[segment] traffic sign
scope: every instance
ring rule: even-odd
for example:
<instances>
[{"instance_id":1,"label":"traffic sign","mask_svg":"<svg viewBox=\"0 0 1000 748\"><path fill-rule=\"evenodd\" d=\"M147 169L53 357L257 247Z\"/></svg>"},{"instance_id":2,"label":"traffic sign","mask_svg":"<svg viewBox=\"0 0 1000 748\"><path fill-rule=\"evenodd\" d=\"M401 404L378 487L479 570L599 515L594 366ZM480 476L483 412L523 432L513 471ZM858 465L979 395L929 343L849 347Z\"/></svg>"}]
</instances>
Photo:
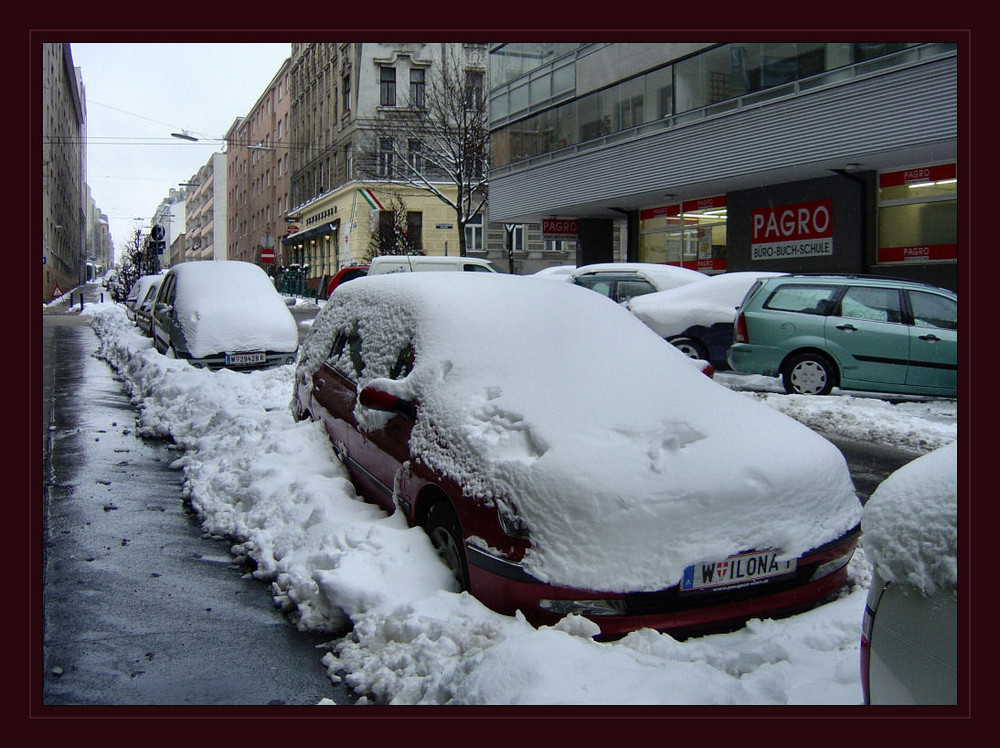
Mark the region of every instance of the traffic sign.
<instances>
[{"instance_id":1,"label":"traffic sign","mask_svg":"<svg viewBox=\"0 0 1000 748\"><path fill-rule=\"evenodd\" d=\"M275 259L275 252L273 248L262 248L260 252L260 258L261 262L268 263L272 263Z\"/></svg>"},{"instance_id":2,"label":"traffic sign","mask_svg":"<svg viewBox=\"0 0 1000 748\"><path fill-rule=\"evenodd\" d=\"M293 234L299 231L299 226L295 225L288 225L285 230L287 235Z\"/></svg>"}]
</instances>

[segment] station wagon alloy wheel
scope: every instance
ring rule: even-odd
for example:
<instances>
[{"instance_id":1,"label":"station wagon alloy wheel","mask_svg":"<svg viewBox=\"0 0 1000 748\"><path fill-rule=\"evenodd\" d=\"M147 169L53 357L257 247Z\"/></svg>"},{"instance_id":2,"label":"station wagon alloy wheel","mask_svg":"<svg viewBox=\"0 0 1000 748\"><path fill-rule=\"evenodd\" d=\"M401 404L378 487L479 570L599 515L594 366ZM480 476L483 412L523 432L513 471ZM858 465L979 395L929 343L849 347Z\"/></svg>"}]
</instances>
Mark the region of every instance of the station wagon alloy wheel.
<instances>
[{"instance_id":1,"label":"station wagon alloy wheel","mask_svg":"<svg viewBox=\"0 0 1000 748\"><path fill-rule=\"evenodd\" d=\"M784 372L783 381L786 392L790 394L825 395L830 393L834 385L834 370L832 364L818 355L805 354L794 357L789 363Z\"/></svg>"}]
</instances>

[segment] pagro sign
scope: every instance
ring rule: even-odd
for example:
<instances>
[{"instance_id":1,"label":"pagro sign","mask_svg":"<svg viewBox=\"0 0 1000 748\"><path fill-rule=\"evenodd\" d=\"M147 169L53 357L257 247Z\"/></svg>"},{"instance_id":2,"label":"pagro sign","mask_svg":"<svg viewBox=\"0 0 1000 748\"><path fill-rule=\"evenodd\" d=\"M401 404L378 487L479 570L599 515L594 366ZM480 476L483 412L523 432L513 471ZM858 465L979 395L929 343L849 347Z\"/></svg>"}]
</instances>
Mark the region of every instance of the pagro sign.
<instances>
[{"instance_id":1,"label":"pagro sign","mask_svg":"<svg viewBox=\"0 0 1000 748\"><path fill-rule=\"evenodd\" d=\"M832 199L758 209L751 212L752 225L751 260L785 259L833 254L833 240Z\"/></svg>"},{"instance_id":2,"label":"pagro sign","mask_svg":"<svg viewBox=\"0 0 1000 748\"><path fill-rule=\"evenodd\" d=\"M542 219L542 226L543 237L546 239L566 239L575 240L578 233L578 225L576 219Z\"/></svg>"}]
</instances>

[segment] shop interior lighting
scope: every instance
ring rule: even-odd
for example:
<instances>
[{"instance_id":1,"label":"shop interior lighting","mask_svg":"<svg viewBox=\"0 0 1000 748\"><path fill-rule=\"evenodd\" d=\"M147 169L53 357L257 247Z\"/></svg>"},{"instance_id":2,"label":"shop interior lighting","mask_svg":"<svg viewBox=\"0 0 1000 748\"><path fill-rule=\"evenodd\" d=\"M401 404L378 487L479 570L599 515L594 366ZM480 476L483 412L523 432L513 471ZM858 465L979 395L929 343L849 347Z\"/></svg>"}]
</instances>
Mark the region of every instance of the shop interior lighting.
<instances>
[{"instance_id":1,"label":"shop interior lighting","mask_svg":"<svg viewBox=\"0 0 1000 748\"><path fill-rule=\"evenodd\" d=\"M931 181L911 184L907 184L909 188L919 188L954 184L958 183L956 178L954 178L936 181Z\"/></svg>"}]
</instances>

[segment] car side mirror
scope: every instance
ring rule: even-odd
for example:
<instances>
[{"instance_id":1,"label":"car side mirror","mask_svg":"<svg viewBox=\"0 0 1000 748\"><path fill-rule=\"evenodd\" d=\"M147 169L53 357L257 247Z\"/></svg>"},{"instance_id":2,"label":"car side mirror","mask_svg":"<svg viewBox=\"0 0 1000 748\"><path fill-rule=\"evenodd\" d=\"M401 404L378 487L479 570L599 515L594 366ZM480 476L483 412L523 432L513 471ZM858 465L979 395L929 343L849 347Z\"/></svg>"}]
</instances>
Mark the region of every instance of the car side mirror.
<instances>
[{"instance_id":1,"label":"car side mirror","mask_svg":"<svg viewBox=\"0 0 1000 748\"><path fill-rule=\"evenodd\" d=\"M172 309L172 305L168 304L164 302L160 302L156 304L156 312L163 314L169 314Z\"/></svg>"},{"instance_id":2,"label":"car side mirror","mask_svg":"<svg viewBox=\"0 0 1000 748\"><path fill-rule=\"evenodd\" d=\"M405 416L411 419L415 418L415 404L411 401L391 394L372 386L367 386L359 394L359 401L361 405L380 411L394 413Z\"/></svg>"}]
</instances>

